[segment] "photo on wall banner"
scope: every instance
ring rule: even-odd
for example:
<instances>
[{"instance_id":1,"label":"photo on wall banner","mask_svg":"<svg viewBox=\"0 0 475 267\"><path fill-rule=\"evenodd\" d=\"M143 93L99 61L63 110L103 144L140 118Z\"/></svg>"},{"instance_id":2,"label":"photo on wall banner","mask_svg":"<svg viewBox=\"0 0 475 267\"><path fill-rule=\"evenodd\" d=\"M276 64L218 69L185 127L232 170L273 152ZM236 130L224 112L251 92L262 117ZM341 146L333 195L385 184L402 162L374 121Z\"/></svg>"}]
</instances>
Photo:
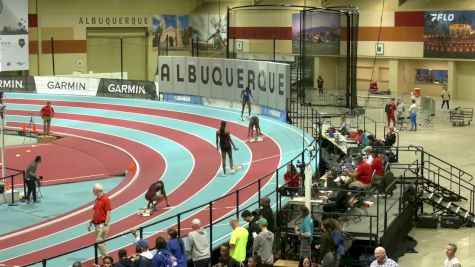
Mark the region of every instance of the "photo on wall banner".
<instances>
[{"instance_id":1,"label":"photo on wall banner","mask_svg":"<svg viewBox=\"0 0 475 267\"><path fill-rule=\"evenodd\" d=\"M424 57L439 58L475 58L475 34L474 30L475 22L475 11L428 11L424 13L424 19L425 23L424 28Z\"/></svg>"},{"instance_id":2,"label":"photo on wall banner","mask_svg":"<svg viewBox=\"0 0 475 267\"><path fill-rule=\"evenodd\" d=\"M28 70L29 68L28 23L28 0L0 0L0 71L7 71Z\"/></svg>"},{"instance_id":3,"label":"photo on wall banner","mask_svg":"<svg viewBox=\"0 0 475 267\"><path fill-rule=\"evenodd\" d=\"M154 35L153 40L153 47L160 47L160 49L166 49L168 44L168 50L184 50L189 49L189 16L169 15L154 15L153 18L152 30Z\"/></svg>"},{"instance_id":4,"label":"photo on wall banner","mask_svg":"<svg viewBox=\"0 0 475 267\"><path fill-rule=\"evenodd\" d=\"M305 16L304 26L305 38L305 53L308 55L338 55L340 52L340 14L320 13L307 13ZM298 54L300 51L300 39L301 35L300 28L301 21L300 14L292 14L292 49L293 53Z\"/></svg>"},{"instance_id":5,"label":"photo on wall banner","mask_svg":"<svg viewBox=\"0 0 475 267\"><path fill-rule=\"evenodd\" d=\"M423 69L416 69L416 75L415 80L416 82L433 83L447 83L448 81L448 70L443 70Z\"/></svg>"},{"instance_id":6,"label":"photo on wall banner","mask_svg":"<svg viewBox=\"0 0 475 267\"><path fill-rule=\"evenodd\" d=\"M192 28L192 37L196 39L198 36L198 44L200 50L204 50L225 51L226 46L227 42L227 22L226 15L218 16L220 15L190 15L190 24Z\"/></svg>"}]
</instances>

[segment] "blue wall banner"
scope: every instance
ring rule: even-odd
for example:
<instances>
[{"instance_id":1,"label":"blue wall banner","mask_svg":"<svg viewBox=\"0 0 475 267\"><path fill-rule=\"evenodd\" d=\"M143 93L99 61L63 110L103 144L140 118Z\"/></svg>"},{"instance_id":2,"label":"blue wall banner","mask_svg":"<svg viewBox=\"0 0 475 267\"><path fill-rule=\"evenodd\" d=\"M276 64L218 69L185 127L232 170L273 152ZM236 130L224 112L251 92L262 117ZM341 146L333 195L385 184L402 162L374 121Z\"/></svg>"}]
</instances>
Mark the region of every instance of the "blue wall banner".
<instances>
[{"instance_id":1,"label":"blue wall banner","mask_svg":"<svg viewBox=\"0 0 475 267\"><path fill-rule=\"evenodd\" d=\"M475 34L473 30L475 23L475 11L426 11L424 14L425 23L424 28L424 57L441 58L475 58Z\"/></svg>"}]
</instances>

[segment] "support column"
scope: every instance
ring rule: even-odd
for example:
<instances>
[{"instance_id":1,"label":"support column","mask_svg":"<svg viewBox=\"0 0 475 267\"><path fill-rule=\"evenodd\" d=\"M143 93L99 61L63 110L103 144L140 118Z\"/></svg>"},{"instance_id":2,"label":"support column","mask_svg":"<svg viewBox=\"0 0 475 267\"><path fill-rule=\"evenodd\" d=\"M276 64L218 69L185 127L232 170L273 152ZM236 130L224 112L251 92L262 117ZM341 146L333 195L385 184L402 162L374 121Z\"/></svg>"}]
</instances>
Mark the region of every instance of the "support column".
<instances>
[{"instance_id":1,"label":"support column","mask_svg":"<svg viewBox=\"0 0 475 267\"><path fill-rule=\"evenodd\" d=\"M389 61L389 87L387 87L391 90L392 96L396 97L403 92L402 88L399 87L403 85L399 83L399 74L400 76L399 69L399 61L396 59L392 59L390 60Z\"/></svg>"},{"instance_id":2,"label":"support column","mask_svg":"<svg viewBox=\"0 0 475 267\"><path fill-rule=\"evenodd\" d=\"M314 73L313 82L315 89L317 86L318 75L321 75L320 67L320 63L321 59L320 57L314 57Z\"/></svg>"},{"instance_id":3,"label":"support column","mask_svg":"<svg viewBox=\"0 0 475 267\"><path fill-rule=\"evenodd\" d=\"M457 88L458 88L458 82L456 77L457 69L457 62L456 62L452 60L450 61L448 61L448 91L453 99L460 99Z\"/></svg>"}]
</instances>

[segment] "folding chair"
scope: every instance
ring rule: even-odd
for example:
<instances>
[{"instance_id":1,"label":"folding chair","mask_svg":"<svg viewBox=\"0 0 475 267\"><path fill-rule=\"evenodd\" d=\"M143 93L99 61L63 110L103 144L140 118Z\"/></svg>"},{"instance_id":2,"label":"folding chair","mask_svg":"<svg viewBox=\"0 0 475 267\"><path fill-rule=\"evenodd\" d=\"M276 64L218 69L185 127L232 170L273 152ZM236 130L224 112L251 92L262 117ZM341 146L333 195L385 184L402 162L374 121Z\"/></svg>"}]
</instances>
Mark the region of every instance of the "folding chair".
<instances>
[{"instance_id":1,"label":"folding chair","mask_svg":"<svg viewBox=\"0 0 475 267\"><path fill-rule=\"evenodd\" d=\"M402 117L398 117L397 120L397 127L400 131L403 130L408 130L409 128L409 117L404 116Z\"/></svg>"},{"instance_id":2,"label":"folding chair","mask_svg":"<svg viewBox=\"0 0 475 267\"><path fill-rule=\"evenodd\" d=\"M423 126L426 127L432 127L434 126L432 122L435 117L435 114L431 114L424 119L424 123Z\"/></svg>"},{"instance_id":3,"label":"folding chair","mask_svg":"<svg viewBox=\"0 0 475 267\"><path fill-rule=\"evenodd\" d=\"M341 211L341 212L345 214L339 218L341 219L339 220L348 222L348 226L350 219L353 223L357 223L361 221L362 221L361 216L364 214L368 215L368 212L364 206L364 202L366 193L364 192L360 192L362 193L355 193L350 196L347 200L347 205L346 209Z\"/></svg>"}]
</instances>

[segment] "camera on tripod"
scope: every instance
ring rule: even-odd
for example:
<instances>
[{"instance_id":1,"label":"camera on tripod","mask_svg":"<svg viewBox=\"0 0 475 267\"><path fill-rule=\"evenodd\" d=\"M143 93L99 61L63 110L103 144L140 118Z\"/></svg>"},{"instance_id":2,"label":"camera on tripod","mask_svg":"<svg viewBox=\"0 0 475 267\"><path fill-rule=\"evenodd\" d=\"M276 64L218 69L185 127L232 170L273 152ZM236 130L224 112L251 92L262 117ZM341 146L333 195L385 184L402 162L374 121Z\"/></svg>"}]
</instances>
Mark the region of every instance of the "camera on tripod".
<instances>
[{"instance_id":1,"label":"camera on tripod","mask_svg":"<svg viewBox=\"0 0 475 267\"><path fill-rule=\"evenodd\" d=\"M296 167L301 169L305 169L306 165L305 162L300 162L300 160L297 160Z\"/></svg>"}]
</instances>

